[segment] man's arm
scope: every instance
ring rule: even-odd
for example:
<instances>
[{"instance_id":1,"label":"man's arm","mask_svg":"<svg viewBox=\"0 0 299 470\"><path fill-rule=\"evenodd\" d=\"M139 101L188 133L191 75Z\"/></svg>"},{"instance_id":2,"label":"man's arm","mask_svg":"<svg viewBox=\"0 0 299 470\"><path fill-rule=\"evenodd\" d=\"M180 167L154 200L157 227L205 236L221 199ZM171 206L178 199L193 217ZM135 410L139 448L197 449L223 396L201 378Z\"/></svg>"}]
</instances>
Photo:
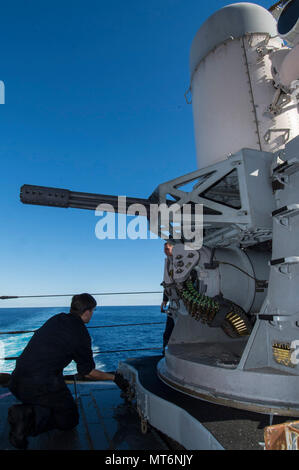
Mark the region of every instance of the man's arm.
<instances>
[{"instance_id":1,"label":"man's arm","mask_svg":"<svg viewBox=\"0 0 299 470\"><path fill-rule=\"evenodd\" d=\"M115 375L110 373L104 372L101 371L96 369L92 369L90 373L84 376L87 377L85 378L96 380L109 380L114 381L115 377Z\"/></svg>"},{"instance_id":2,"label":"man's arm","mask_svg":"<svg viewBox=\"0 0 299 470\"><path fill-rule=\"evenodd\" d=\"M114 373L116 374L103 372L96 369L94 369L87 375L85 375L86 378L94 380L109 380L114 381L117 386L124 392L126 393L128 391L129 387L129 382L121 375L122 374L118 372Z\"/></svg>"},{"instance_id":3,"label":"man's arm","mask_svg":"<svg viewBox=\"0 0 299 470\"><path fill-rule=\"evenodd\" d=\"M164 313L164 309L165 309L167 304L169 300L169 299L165 291L164 290L163 296L163 300L161 304L161 312Z\"/></svg>"}]
</instances>

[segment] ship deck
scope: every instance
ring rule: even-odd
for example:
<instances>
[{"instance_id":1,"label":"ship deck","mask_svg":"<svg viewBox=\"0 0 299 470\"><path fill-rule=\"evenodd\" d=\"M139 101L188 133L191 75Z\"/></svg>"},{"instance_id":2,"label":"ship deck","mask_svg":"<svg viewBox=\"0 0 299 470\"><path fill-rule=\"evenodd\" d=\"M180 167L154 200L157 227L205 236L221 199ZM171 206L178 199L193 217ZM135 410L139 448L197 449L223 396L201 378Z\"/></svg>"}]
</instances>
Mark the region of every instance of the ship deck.
<instances>
[{"instance_id":1,"label":"ship deck","mask_svg":"<svg viewBox=\"0 0 299 470\"><path fill-rule=\"evenodd\" d=\"M134 408L125 402L118 387L112 382L84 382L73 384L68 382L68 387L77 401L80 415L79 425L74 430L68 431L53 430L42 434L36 437L29 437L28 450L147 450L169 450L169 444L164 441L158 432L149 427L147 434L141 434L140 419ZM2 386L0 390L0 450L15 450L8 440L9 426L7 419L7 413L10 406L18 402L6 387Z\"/></svg>"},{"instance_id":2,"label":"ship deck","mask_svg":"<svg viewBox=\"0 0 299 470\"><path fill-rule=\"evenodd\" d=\"M162 399L166 400L183 409L192 417L201 423L215 438L224 450L262 450L264 441L264 429L271 424L275 424L284 423L288 421L293 421L290 417L278 416L277 415L271 416L259 413L230 407L213 403L189 396L168 386L160 380L156 373L157 364L162 356L154 356L126 360L124 363L135 369L142 387Z\"/></svg>"},{"instance_id":3,"label":"ship deck","mask_svg":"<svg viewBox=\"0 0 299 470\"><path fill-rule=\"evenodd\" d=\"M36 437L29 437L29 450L118 450L122 451L133 450L150 450L163 451L184 450L182 446L149 425L146 435L141 432L140 418L134 406L134 401L131 405L123 397L118 387L112 382L82 382L74 384L67 381L68 386L78 404L80 419L79 424L73 431L63 431L55 430L44 433ZM172 403L183 409L193 418L197 420L210 432L225 450L263 450L264 428L270 425L270 416L253 412L236 409L201 400L182 393L169 387L158 378L156 371L157 364L162 356L150 356L138 358L128 359L123 362L134 369L143 388L157 397ZM2 385L0 389L0 450L15 450L8 440L9 428L7 420L7 413L10 406L18 402L6 386ZM272 424L290 421L290 417L274 416Z\"/></svg>"}]
</instances>

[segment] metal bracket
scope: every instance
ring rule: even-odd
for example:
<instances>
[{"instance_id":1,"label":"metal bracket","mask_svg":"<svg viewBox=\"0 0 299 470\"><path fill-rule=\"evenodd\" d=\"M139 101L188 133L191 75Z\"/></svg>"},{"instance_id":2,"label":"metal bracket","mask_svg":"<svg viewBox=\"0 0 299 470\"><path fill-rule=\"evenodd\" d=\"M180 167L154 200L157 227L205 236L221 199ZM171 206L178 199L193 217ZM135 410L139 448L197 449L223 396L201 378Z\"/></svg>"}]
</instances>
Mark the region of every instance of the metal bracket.
<instances>
[{"instance_id":1,"label":"metal bracket","mask_svg":"<svg viewBox=\"0 0 299 470\"><path fill-rule=\"evenodd\" d=\"M284 162L273 169L273 176L277 176L281 175L286 176L284 175L289 176L299 171L299 159L295 157L291 159Z\"/></svg>"},{"instance_id":2,"label":"metal bracket","mask_svg":"<svg viewBox=\"0 0 299 470\"><path fill-rule=\"evenodd\" d=\"M288 139L289 141L290 133L290 128L286 128L284 129L270 129L265 133L264 138L265 142L268 143L270 142L271 134L277 133L279 132L283 134L283 143L287 143Z\"/></svg>"},{"instance_id":3,"label":"metal bracket","mask_svg":"<svg viewBox=\"0 0 299 470\"><path fill-rule=\"evenodd\" d=\"M271 266L280 265L299 264L299 256L290 256L292 257L280 258L269 261Z\"/></svg>"},{"instance_id":4,"label":"metal bracket","mask_svg":"<svg viewBox=\"0 0 299 470\"><path fill-rule=\"evenodd\" d=\"M149 199L153 203L158 203L160 208L163 204L171 211L171 203L183 213L184 207L189 206L193 210L200 204L203 208L203 218L204 242L205 246L229 246L235 245L250 246L272 238L272 221L269 216L274 208L273 193L268 175L272 161L268 153L255 150L242 150L225 160L200 170L195 171L159 185ZM185 242L183 227L176 225L170 220L167 230L172 238ZM166 230L161 216L157 221L157 234L163 238L163 234ZM190 219L191 229L193 233L201 228L196 225L194 213L190 213ZM262 198L263 202L261 207L257 187L267 188L266 196Z\"/></svg>"}]
</instances>

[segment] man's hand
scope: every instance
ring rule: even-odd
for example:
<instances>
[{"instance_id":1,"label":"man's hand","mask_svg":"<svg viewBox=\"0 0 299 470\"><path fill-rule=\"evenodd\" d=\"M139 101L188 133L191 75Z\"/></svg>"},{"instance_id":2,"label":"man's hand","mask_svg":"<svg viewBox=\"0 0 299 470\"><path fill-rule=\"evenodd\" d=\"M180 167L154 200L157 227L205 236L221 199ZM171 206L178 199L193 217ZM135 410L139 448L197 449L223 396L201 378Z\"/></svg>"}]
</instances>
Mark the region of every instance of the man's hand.
<instances>
[{"instance_id":1,"label":"man's hand","mask_svg":"<svg viewBox=\"0 0 299 470\"><path fill-rule=\"evenodd\" d=\"M163 301L161 304L161 312L164 313L165 313L165 309L167 305L167 301Z\"/></svg>"},{"instance_id":2,"label":"man's hand","mask_svg":"<svg viewBox=\"0 0 299 470\"><path fill-rule=\"evenodd\" d=\"M103 372L99 370L95 369L93 369L89 374L84 377L87 377L88 379L97 380L109 380L114 381L115 375L111 373L107 372Z\"/></svg>"},{"instance_id":3,"label":"man's hand","mask_svg":"<svg viewBox=\"0 0 299 470\"><path fill-rule=\"evenodd\" d=\"M125 393L126 393L129 387L129 382L125 379L124 378L120 373L116 372L114 381L117 386Z\"/></svg>"}]
</instances>

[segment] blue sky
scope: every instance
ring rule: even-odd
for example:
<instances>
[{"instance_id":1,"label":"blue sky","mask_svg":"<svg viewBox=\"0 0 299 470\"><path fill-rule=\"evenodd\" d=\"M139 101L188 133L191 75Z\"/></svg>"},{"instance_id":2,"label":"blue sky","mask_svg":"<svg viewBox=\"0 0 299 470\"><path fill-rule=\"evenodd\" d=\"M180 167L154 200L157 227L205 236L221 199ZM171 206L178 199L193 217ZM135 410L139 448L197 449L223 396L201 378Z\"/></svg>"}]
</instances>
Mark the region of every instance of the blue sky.
<instances>
[{"instance_id":1,"label":"blue sky","mask_svg":"<svg viewBox=\"0 0 299 470\"><path fill-rule=\"evenodd\" d=\"M101 0L64 0L48 2L16 0L2 3L0 21L1 62L0 78L5 84L5 105L0 105L1 135L0 147L1 169L1 254L0 295L23 295L92 292L158 291L163 274L163 242L159 240L98 240L95 235L95 226L99 219L93 211L52 208L24 205L19 202L19 189L23 183L65 188L78 191L147 198L159 184L197 169L191 105L186 104L184 94L189 85L189 52L192 39L204 20L219 8L231 2L212 0L205 2L197 0L137 0L105 2ZM97 299L101 305L159 304L162 297L158 295L102 297ZM69 305L69 298L0 301L0 307ZM265 0L257 3L267 8L274 2Z\"/></svg>"}]
</instances>

